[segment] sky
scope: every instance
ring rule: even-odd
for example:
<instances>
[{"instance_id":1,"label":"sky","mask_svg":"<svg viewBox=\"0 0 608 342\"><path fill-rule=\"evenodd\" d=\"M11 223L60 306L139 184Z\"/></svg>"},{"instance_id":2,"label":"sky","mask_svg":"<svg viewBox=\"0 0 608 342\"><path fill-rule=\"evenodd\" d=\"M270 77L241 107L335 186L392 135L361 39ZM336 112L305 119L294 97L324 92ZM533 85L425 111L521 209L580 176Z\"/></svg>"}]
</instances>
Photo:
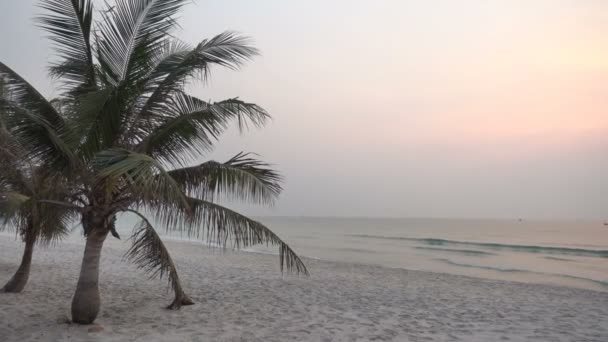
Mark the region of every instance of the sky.
<instances>
[{"instance_id":1,"label":"sky","mask_svg":"<svg viewBox=\"0 0 608 342\"><path fill-rule=\"evenodd\" d=\"M193 95L213 101L235 97L264 106L274 118L264 129L254 129L240 134L234 129L226 134L207 158L222 161L241 151L256 152L282 172L285 178L283 195L271 209L230 204L251 215L321 216L588 219L608 219L608 1L596 0L331 0L285 1L275 0L198 0L183 11L177 36L193 44L229 29L250 36L263 54L237 72L215 69L208 84L193 83L188 88ZM38 12L34 0L4 1L0 4L0 60L14 68L50 98L57 94L57 84L47 77L46 64L54 55L43 33L34 26L32 18Z\"/></svg>"}]
</instances>

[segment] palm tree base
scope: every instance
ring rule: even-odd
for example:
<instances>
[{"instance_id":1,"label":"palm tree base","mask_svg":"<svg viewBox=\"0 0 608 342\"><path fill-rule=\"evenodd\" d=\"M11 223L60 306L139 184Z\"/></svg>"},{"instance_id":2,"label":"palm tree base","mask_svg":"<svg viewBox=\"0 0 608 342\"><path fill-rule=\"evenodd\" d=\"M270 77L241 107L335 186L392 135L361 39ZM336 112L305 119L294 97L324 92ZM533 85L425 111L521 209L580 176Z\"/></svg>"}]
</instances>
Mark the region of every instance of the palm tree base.
<instances>
[{"instance_id":1,"label":"palm tree base","mask_svg":"<svg viewBox=\"0 0 608 342\"><path fill-rule=\"evenodd\" d=\"M26 242L25 247L20 266L16 272L13 276L5 285L0 291L7 293L20 293L25 287L29 279L31 265L34 246L35 240L28 233L28 237Z\"/></svg>"},{"instance_id":2,"label":"palm tree base","mask_svg":"<svg viewBox=\"0 0 608 342\"><path fill-rule=\"evenodd\" d=\"M22 279L13 277L0 291L0 292L9 293L18 293L22 292L26 285L27 281L27 276L25 279L21 278Z\"/></svg>"}]
</instances>

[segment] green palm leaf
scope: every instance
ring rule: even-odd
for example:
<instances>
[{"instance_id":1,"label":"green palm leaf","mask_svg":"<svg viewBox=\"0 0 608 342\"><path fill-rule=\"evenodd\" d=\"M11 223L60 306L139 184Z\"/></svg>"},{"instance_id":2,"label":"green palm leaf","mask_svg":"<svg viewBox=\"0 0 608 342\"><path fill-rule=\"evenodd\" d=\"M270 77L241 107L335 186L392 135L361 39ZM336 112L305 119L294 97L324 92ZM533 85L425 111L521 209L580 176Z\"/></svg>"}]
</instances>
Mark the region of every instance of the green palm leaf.
<instances>
[{"instance_id":1,"label":"green palm leaf","mask_svg":"<svg viewBox=\"0 0 608 342\"><path fill-rule=\"evenodd\" d=\"M168 173L184 190L190 196L209 199L220 198L229 199L233 198L249 202L264 204L272 204L282 190L281 184L282 177L275 171L270 169L270 165L251 157L250 153L241 152L223 164L215 161L209 161L196 166L173 170Z\"/></svg>"},{"instance_id":2,"label":"green palm leaf","mask_svg":"<svg viewBox=\"0 0 608 342\"><path fill-rule=\"evenodd\" d=\"M180 92L179 96L174 97L172 102L166 106L165 116L157 118L157 123L149 123L155 126L137 146L136 150L149 154L161 160L171 163L180 163L184 158L184 153L194 157L210 150L220 133L226 129L227 125L226 118L218 113L208 103Z\"/></svg>"},{"instance_id":3,"label":"green palm leaf","mask_svg":"<svg viewBox=\"0 0 608 342\"><path fill-rule=\"evenodd\" d=\"M175 230L186 232L189 237L204 239L222 246L226 246L230 240L235 248L244 248L260 244L269 244L279 246L280 267L281 271L285 269L290 272L308 275L306 267L303 262L292 249L273 232L263 224L227 208L208 201L188 197L189 210L187 211L166 203L160 203L151 207L157 219L165 225L167 230Z\"/></svg>"},{"instance_id":4,"label":"green palm leaf","mask_svg":"<svg viewBox=\"0 0 608 342\"><path fill-rule=\"evenodd\" d=\"M181 305L189 305L193 303L184 293L175 264L172 259L168 250L152 225L143 215L136 211L128 210L139 216L142 220L135 228L131 238L132 246L127 252L125 256L150 276L150 278L158 277L162 279L166 277L175 295L175 299L169 308L178 310Z\"/></svg>"},{"instance_id":5,"label":"green palm leaf","mask_svg":"<svg viewBox=\"0 0 608 342\"><path fill-rule=\"evenodd\" d=\"M30 197L24 194L16 192L10 191L0 191L0 218L6 223L13 221L20 213L22 209L30 199Z\"/></svg>"},{"instance_id":6,"label":"green palm leaf","mask_svg":"<svg viewBox=\"0 0 608 342\"><path fill-rule=\"evenodd\" d=\"M84 159L88 160L97 153L105 149L109 149L119 140L122 126L125 116L123 109L124 105L132 99L132 95L123 87L106 86L106 87L87 92L78 96L78 113L74 119L73 124L76 132L78 132L80 142L79 151Z\"/></svg>"},{"instance_id":7,"label":"green palm leaf","mask_svg":"<svg viewBox=\"0 0 608 342\"><path fill-rule=\"evenodd\" d=\"M26 109L37 113L55 127L59 127L63 125L63 119L51 104L30 84L17 73L2 62L0 62L0 78L3 78L3 83L4 91L9 95L12 102L17 103L22 107ZM7 100L7 96L3 95L3 99Z\"/></svg>"},{"instance_id":8,"label":"green palm leaf","mask_svg":"<svg viewBox=\"0 0 608 342\"><path fill-rule=\"evenodd\" d=\"M197 98L179 92L165 106L164 117L158 117L156 126L137 147L137 150L150 154L159 159L167 162L180 164L184 159L184 154L191 157L197 157L210 150L218 137L228 126L231 121L236 120L241 127L246 127L248 121L257 126L263 125L269 117L264 109L254 104L234 99L227 100L210 104Z\"/></svg>"},{"instance_id":9,"label":"green palm leaf","mask_svg":"<svg viewBox=\"0 0 608 342\"><path fill-rule=\"evenodd\" d=\"M50 40L54 42L55 48L59 55L60 61L49 68L52 76L62 80L65 84L69 93L74 92L84 87L90 87L95 85L95 67L90 39L93 19L93 3L89 0L42 0L39 5L42 9L46 10L47 14L39 16L37 20L41 28L48 32Z\"/></svg>"},{"instance_id":10,"label":"green palm leaf","mask_svg":"<svg viewBox=\"0 0 608 342\"><path fill-rule=\"evenodd\" d=\"M127 150L119 149L112 149L99 152L92 161L92 165L96 170L98 184L105 184L106 190L116 195L120 195L128 191L130 201L136 201L146 203L160 201L167 201L178 205L187 206L187 201L178 184L170 176L158 161L147 155L132 152Z\"/></svg>"},{"instance_id":11,"label":"green palm leaf","mask_svg":"<svg viewBox=\"0 0 608 342\"><path fill-rule=\"evenodd\" d=\"M101 67L113 84L117 85L124 80L137 78L146 67L147 56L151 50L157 47L168 38L171 30L177 26L173 17L188 0L117 0L116 5L111 11L105 12L100 28L99 55Z\"/></svg>"},{"instance_id":12,"label":"green palm leaf","mask_svg":"<svg viewBox=\"0 0 608 342\"><path fill-rule=\"evenodd\" d=\"M0 165L2 165L2 172L0 172L0 192L4 192L9 191L6 189L13 189L17 191L24 191L31 190L31 187L28 181L24 176L27 171L23 169L23 164L29 164L25 157L28 153L22 147L6 129L3 125L3 121L4 117L0 109Z\"/></svg>"},{"instance_id":13,"label":"green palm leaf","mask_svg":"<svg viewBox=\"0 0 608 342\"><path fill-rule=\"evenodd\" d=\"M40 158L46 161L62 165L64 167L72 165L76 162L69 143L69 134L64 120L52 105L31 85L6 65L0 62L0 76L3 80L3 96L0 100L0 109L4 118L3 122L12 135L19 139L21 144L31 150L30 156L34 158Z\"/></svg>"},{"instance_id":14,"label":"green palm leaf","mask_svg":"<svg viewBox=\"0 0 608 342\"><path fill-rule=\"evenodd\" d=\"M155 116L160 112L176 93L182 92L184 84L196 76L203 80L207 80L212 66L217 65L233 69L237 69L246 61L258 54L258 50L251 46L249 39L232 32L224 32L208 40L204 40L192 49L185 44L175 40L164 44L165 50L169 52L162 58L157 58L155 65L151 70L145 89L153 89L147 97L144 104L133 121L134 130L140 126L144 126L151 116Z\"/></svg>"},{"instance_id":15,"label":"green palm leaf","mask_svg":"<svg viewBox=\"0 0 608 342\"><path fill-rule=\"evenodd\" d=\"M42 167L41 170L35 173L32 181L34 185L33 188L35 192L35 211L37 216L34 228L39 241L42 243L50 243L55 242L70 233L69 226L80 217L81 208L72 203L72 199L74 191L73 186L69 181L59 174L47 173Z\"/></svg>"},{"instance_id":16,"label":"green palm leaf","mask_svg":"<svg viewBox=\"0 0 608 342\"><path fill-rule=\"evenodd\" d=\"M14 192L5 192L0 186L0 218L4 225L13 226L23 237L28 232L33 234L40 243L51 243L60 239L69 233L68 226L79 216L79 211L69 207L58 206L50 203L46 200L39 200L42 198L51 199L64 200L69 196L62 184L56 179L58 178L35 175L33 181L32 189L35 191L29 194Z\"/></svg>"}]
</instances>

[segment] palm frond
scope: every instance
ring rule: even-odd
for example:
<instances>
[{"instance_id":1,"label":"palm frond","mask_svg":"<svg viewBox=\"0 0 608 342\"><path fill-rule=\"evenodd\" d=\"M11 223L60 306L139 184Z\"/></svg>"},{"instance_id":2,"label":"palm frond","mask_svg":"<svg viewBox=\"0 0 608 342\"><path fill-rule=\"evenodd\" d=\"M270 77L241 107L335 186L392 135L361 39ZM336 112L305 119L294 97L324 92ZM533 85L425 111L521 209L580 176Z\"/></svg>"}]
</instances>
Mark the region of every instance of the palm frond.
<instances>
[{"instance_id":1,"label":"palm frond","mask_svg":"<svg viewBox=\"0 0 608 342\"><path fill-rule=\"evenodd\" d=\"M196 166L172 170L167 173L179 184L183 187L185 193L190 196L212 200L217 198L230 199L237 199L249 202L264 204L272 204L282 190L281 183L282 177L267 164L252 157L252 154L241 152L223 164L215 161L209 161Z\"/></svg>"},{"instance_id":2,"label":"palm frond","mask_svg":"<svg viewBox=\"0 0 608 342\"><path fill-rule=\"evenodd\" d=\"M174 38L173 39L165 41L157 47L154 51L155 52L148 77L146 77L147 89L154 91L159 84L170 74L180 69L183 71L187 68L184 62L189 61L188 57L193 53L193 47L189 44L178 39Z\"/></svg>"},{"instance_id":3,"label":"palm frond","mask_svg":"<svg viewBox=\"0 0 608 342\"><path fill-rule=\"evenodd\" d=\"M249 39L234 32L224 32L208 40L204 40L193 48L188 48L185 44L175 41L167 46L176 48L173 53L167 54L165 58L159 59L155 66L150 73L149 81L146 87L153 90L138 113L133 125L137 127L146 123L150 117L163 110L165 105L175 93L183 91L184 85L192 78L197 76L204 81L208 78L213 65L223 66L232 69L237 69L245 62L249 60L259 52L252 46Z\"/></svg>"},{"instance_id":4,"label":"palm frond","mask_svg":"<svg viewBox=\"0 0 608 342\"><path fill-rule=\"evenodd\" d=\"M197 157L210 150L219 136L228 126L232 120L238 121L240 127L246 126L248 121L257 126L264 124L269 117L268 113L262 108L254 104L235 99L231 99L214 103L208 103L195 97L179 92L174 95L169 103L165 104L164 115L155 119L159 122L154 124L154 131L148 133L145 139L138 144L138 150L152 155L167 162L181 164L184 159L184 154L193 157Z\"/></svg>"},{"instance_id":5,"label":"palm frond","mask_svg":"<svg viewBox=\"0 0 608 342\"><path fill-rule=\"evenodd\" d=\"M44 171L35 173L33 181L35 185L34 189L36 192L34 205L36 206L34 213L37 215L34 229L38 238L39 243L52 243L68 235L70 231L69 226L80 217L81 212L81 208L73 204L71 199L73 194L72 184L59 174L50 174Z\"/></svg>"},{"instance_id":6,"label":"palm frond","mask_svg":"<svg viewBox=\"0 0 608 342\"><path fill-rule=\"evenodd\" d=\"M2 77L0 77L0 165L2 165L2 172L0 172L0 192L7 192L11 190L15 190L21 192L28 187L27 183L23 177L24 173L22 166L26 162L24 157L26 152L12 134L10 134L8 125L10 108L6 104L10 97L9 93L5 87L4 82Z\"/></svg>"},{"instance_id":7,"label":"palm frond","mask_svg":"<svg viewBox=\"0 0 608 342\"><path fill-rule=\"evenodd\" d=\"M2 165L2 172L0 172L0 190L8 188L22 192L26 192L31 189L30 185L26 177L28 161L24 157L28 153L22 147L9 133L6 129L0 127L0 165Z\"/></svg>"},{"instance_id":8,"label":"palm frond","mask_svg":"<svg viewBox=\"0 0 608 342\"><path fill-rule=\"evenodd\" d=\"M149 105L153 104L158 100L162 100L162 96L169 94L175 90L181 90L183 86L190 78L198 76L199 79L206 81L213 65L221 66L231 69L237 69L255 56L259 54L258 50L252 46L250 38L241 35L235 32L227 31L217 35L210 39L206 39L202 41L190 50L180 49L179 53L174 54L163 60L157 65L153 72L154 79L159 81L157 90L150 96Z\"/></svg>"},{"instance_id":9,"label":"palm frond","mask_svg":"<svg viewBox=\"0 0 608 342\"><path fill-rule=\"evenodd\" d=\"M249 60L260 52L256 48L252 47L250 37L242 36L236 32L230 31L225 31L208 40L203 40L199 45L199 53L208 64L215 64L232 69L237 69L245 62Z\"/></svg>"},{"instance_id":10,"label":"palm frond","mask_svg":"<svg viewBox=\"0 0 608 342\"><path fill-rule=\"evenodd\" d=\"M177 25L173 17L188 0L117 0L115 6L111 11L105 12L100 28L99 57L101 66L104 71L116 85L122 81L141 75L140 70L147 67L147 56L151 50L167 39L171 31Z\"/></svg>"},{"instance_id":11,"label":"palm frond","mask_svg":"<svg viewBox=\"0 0 608 342\"><path fill-rule=\"evenodd\" d=\"M63 120L52 105L30 84L16 72L0 61L0 78L3 78L3 84L4 92L9 93L13 103L17 103L22 107L30 111L33 111L37 113L55 127L61 127L63 124ZM6 95L2 97L6 100Z\"/></svg>"},{"instance_id":12,"label":"palm frond","mask_svg":"<svg viewBox=\"0 0 608 342\"><path fill-rule=\"evenodd\" d=\"M15 192L2 192L0 195L0 212L4 213L9 214L13 213L18 210L26 203L30 200L30 196L21 193Z\"/></svg>"},{"instance_id":13,"label":"palm frond","mask_svg":"<svg viewBox=\"0 0 608 342\"><path fill-rule=\"evenodd\" d=\"M111 82L96 90L86 93L79 97L79 104L76 122L84 137L81 147L84 156L89 157L102 150L114 147L119 144L129 144L133 141L141 141L143 135L151 130L143 131L132 123L136 121L133 117L139 113L138 109L141 105L143 96L147 92L152 92L148 84L155 76L151 74L151 68L142 69L138 76L118 83ZM176 53L183 48L181 44L166 43L149 50L149 55L141 58L146 60L145 64L155 65L168 56ZM145 126L152 126L149 122Z\"/></svg>"},{"instance_id":14,"label":"palm frond","mask_svg":"<svg viewBox=\"0 0 608 342\"><path fill-rule=\"evenodd\" d=\"M48 244L53 243L70 234L70 227L79 217L79 211L68 208L63 208L48 204L38 202L40 218L37 227L37 234L39 243Z\"/></svg>"},{"instance_id":15,"label":"palm frond","mask_svg":"<svg viewBox=\"0 0 608 342\"><path fill-rule=\"evenodd\" d=\"M0 193L11 193L9 192L19 193L23 194L27 196L33 193L33 186L30 182L30 180L24 170L17 167L13 164L8 164L0 175Z\"/></svg>"},{"instance_id":16,"label":"palm frond","mask_svg":"<svg viewBox=\"0 0 608 342\"><path fill-rule=\"evenodd\" d=\"M69 133L62 117L48 101L31 85L9 67L0 62L0 78L4 78L4 92L9 93L10 99L5 94L0 100L0 107L4 117L4 122L11 134L18 138L25 147L31 150L30 155L54 163L66 165L71 165L76 162L70 146Z\"/></svg>"},{"instance_id":17,"label":"palm frond","mask_svg":"<svg viewBox=\"0 0 608 342\"><path fill-rule=\"evenodd\" d=\"M35 236L38 243L52 243L69 233L68 225L78 217L80 211L78 207L71 205L56 205L70 199L71 193L69 186L62 177L50 175L41 168L26 175L22 175L29 183L26 192L8 191L11 187L0 186L0 218L7 224L12 224L23 236L26 230Z\"/></svg>"},{"instance_id":18,"label":"palm frond","mask_svg":"<svg viewBox=\"0 0 608 342\"><path fill-rule=\"evenodd\" d=\"M175 300L168 308L177 309L182 305L188 305L192 303L185 294L182 287L177 270L168 250L152 225L146 217L139 212L132 210L127 210L139 216L142 220L135 228L131 237L132 245L125 255L125 257L134 263L152 278L159 277L161 280L166 277L175 295Z\"/></svg>"},{"instance_id":19,"label":"palm frond","mask_svg":"<svg viewBox=\"0 0 608 342\"><path fill-rule=\"evenodd\" d=\"M224 116L237 121L239 129L242 131L248 128L248 123L252 124L257 128L264 126L270 117L266 110L256 104L243 101L237 98L233 98L214 103L214 108L223 113Z\"/></svg>"},{"instance_id":20,"label":"palm frond","mask_svg":"<svg viewBox=\"0 0 608 342\"><path fill-rule=\"evenodd\" d=\"M26 216L22 214L27 211L26 207L28 202L31 200L30 196L21 193L9 191L10 192L0 192L0 226L11 226L15 228L19 231L25 226Z\"/></svg>"},{"instance_id":21,"label":"palm frond","mask_svg":"<svg viewBox=\"0 0 608 342\"><path fill-rule=\"evenodd\" d=\"M55 48L61 60L50 67L51 76L62 79L67 87L68 92L73 92L88 88L95 85L95 67L92 50L91 37L93 18L93 2L89 0L42 0L38 6L47 11L47 14L40 15L37 19L40 27L49 33L49 39L54 42Z\"/></svg>"},{"instance_id":22,"label":"palm frond","mask_svg":"<svg viewBox=\"0 0 608 342\"><path fill-rule=\"evenodd\" d=\"M121 149L110 149L98 153L92 161L92 165L96 171L98 181L110 186L112 192L117 194L127 190L133 201L149 202L164 201L170 202L178 206L186 207L187 203L186 198L178 184L169 175L159 162L153 158L147 155Z\"/></svg>"},{"instance_id":23,"label":"palm frond","mask_svg":"<svg viewBox=\"0 0 608 342\"><path fill-rule=\"evenodd\" d=\"M11 166L17 163L25 154L19 143L16 140L10 133L8 126L10 108L7 104L10 97L8 90L5 86L3 78L0 76L0 165L9 165ZM5 173L0 173L1 178Z\"/></svg>"},{"instance_id":24,"label":"palm frond","mask_svg":"<svg viewBox=\"0 0 608 342\"><path fill-rule=\"evenodd\" d=\"M189 237L203 239L221 246L226 246L230 240L234 248L238 249L260 244L275 245L279 246L280 269L299 274L309 275L303 262L293 250L273 232L261 223L220 205L207 201L188 197L190 211L186 212L169 204L161 203L149 207L158 221L165 225L167 230L178 230L187 233Z\"/></svg>"},{"instance_id":25,"label":"palm frond","mask_svg":"<svg viewBox=\"0 0 608 342\"><path fill-rule=\"evenodd\" d=\"M151 132L147 134L144 140L139 143L136 149L171 163L181 162L184 158L183 154L193 151L200 153L209 151L220 133L227 128L226 118L219 116L208 103L180 92L179 95L172 98L172 102L165 106L165 116L157 118L158 122Z\"/></svg>"},{"instance_id":26,"label":"palm frond","mask_svg":"<svg viewBox=\"0 0 608 342\"><path fill-rule=\"evenodd\" d=\"M9 122L11 134L17 137L22 145L29 150L29 153L25 156L33 160L41 160L43 163L56 165L62 168L67 168L70 166L77 165L78 162L70 145L69 138L66 134L56 130L51 123L38 113L29 111L17 106L16 104L11 104L11 114L9 117Z\"/></svg>"},{"instance_id":27,"label":"palm frond","mask_svg":"<svg viewBox=\"0 0 608 342\"><path fill-rule=\"evenodd\" d=\"M10 98L10 94L9 90L6 85L4 79L4 77L0 75L0 126L0 130L6 131L7 127L6 120L7 120L6 115L8 108L5 108L4 102L5 100Z\"/></svg>"},{"instance_id":28,"label":"palm frond","mask_svg":"<svg viewBox=\"0 0 608 342\"><path fill-rule=\"evenodd\" d=\"M14 164L16 160L23 156L23 154L19 154L20 150L6 130L0 128L0 165Z\"/></svg>"},{"instance_id":29,"label":"palm frond","mask_svg":"<svg viewBox=\"0 0 608 342\"><path fill-rule=\"evenodd\" d=\"M87 161L96 153L108 148L112 147L120 136L124 115L124 104L129 101L129 94L122 88L118 88L111 86L108 86L82 94L78 99L79 103L77 108L78 112L73 121L74 129L79 135L79 152Z\"/></svg>"}]
</instances>

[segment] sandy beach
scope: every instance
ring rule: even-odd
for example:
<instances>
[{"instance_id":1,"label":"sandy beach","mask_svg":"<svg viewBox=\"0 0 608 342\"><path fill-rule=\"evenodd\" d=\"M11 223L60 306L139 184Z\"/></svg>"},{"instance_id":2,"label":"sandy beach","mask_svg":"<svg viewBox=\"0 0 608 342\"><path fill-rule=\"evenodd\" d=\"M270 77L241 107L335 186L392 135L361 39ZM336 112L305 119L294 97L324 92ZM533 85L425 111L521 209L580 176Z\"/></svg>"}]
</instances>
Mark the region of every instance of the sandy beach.
<instances>
[{"instance_id":1,"label":"sandy beach","mask_svg":"<svg viewBox=\"0 0 608 342\"><path fill-rule=\"evenodd\" d=\"M216 250L185 242L168 242L186 289L197 304L176 312L163 309L172 300L164 281L151 280L122 258L129 244L125 241L108 240L103 252L101 279L102 309L97 322L104 330L89 333L90 326L80 326L67 323L71 298L77 278L83 243L76 237L52 247L40 247L36 250L30 283L22 294L0 294L0 337L4 341L459 341L608 341L608 293L561 287L485 280L467 277L306 259L311 277L280 276L276 256ZM12 236L0 235L0 283L7 281L17 266L22 247Z\"/></svg>"}]
</instances>

